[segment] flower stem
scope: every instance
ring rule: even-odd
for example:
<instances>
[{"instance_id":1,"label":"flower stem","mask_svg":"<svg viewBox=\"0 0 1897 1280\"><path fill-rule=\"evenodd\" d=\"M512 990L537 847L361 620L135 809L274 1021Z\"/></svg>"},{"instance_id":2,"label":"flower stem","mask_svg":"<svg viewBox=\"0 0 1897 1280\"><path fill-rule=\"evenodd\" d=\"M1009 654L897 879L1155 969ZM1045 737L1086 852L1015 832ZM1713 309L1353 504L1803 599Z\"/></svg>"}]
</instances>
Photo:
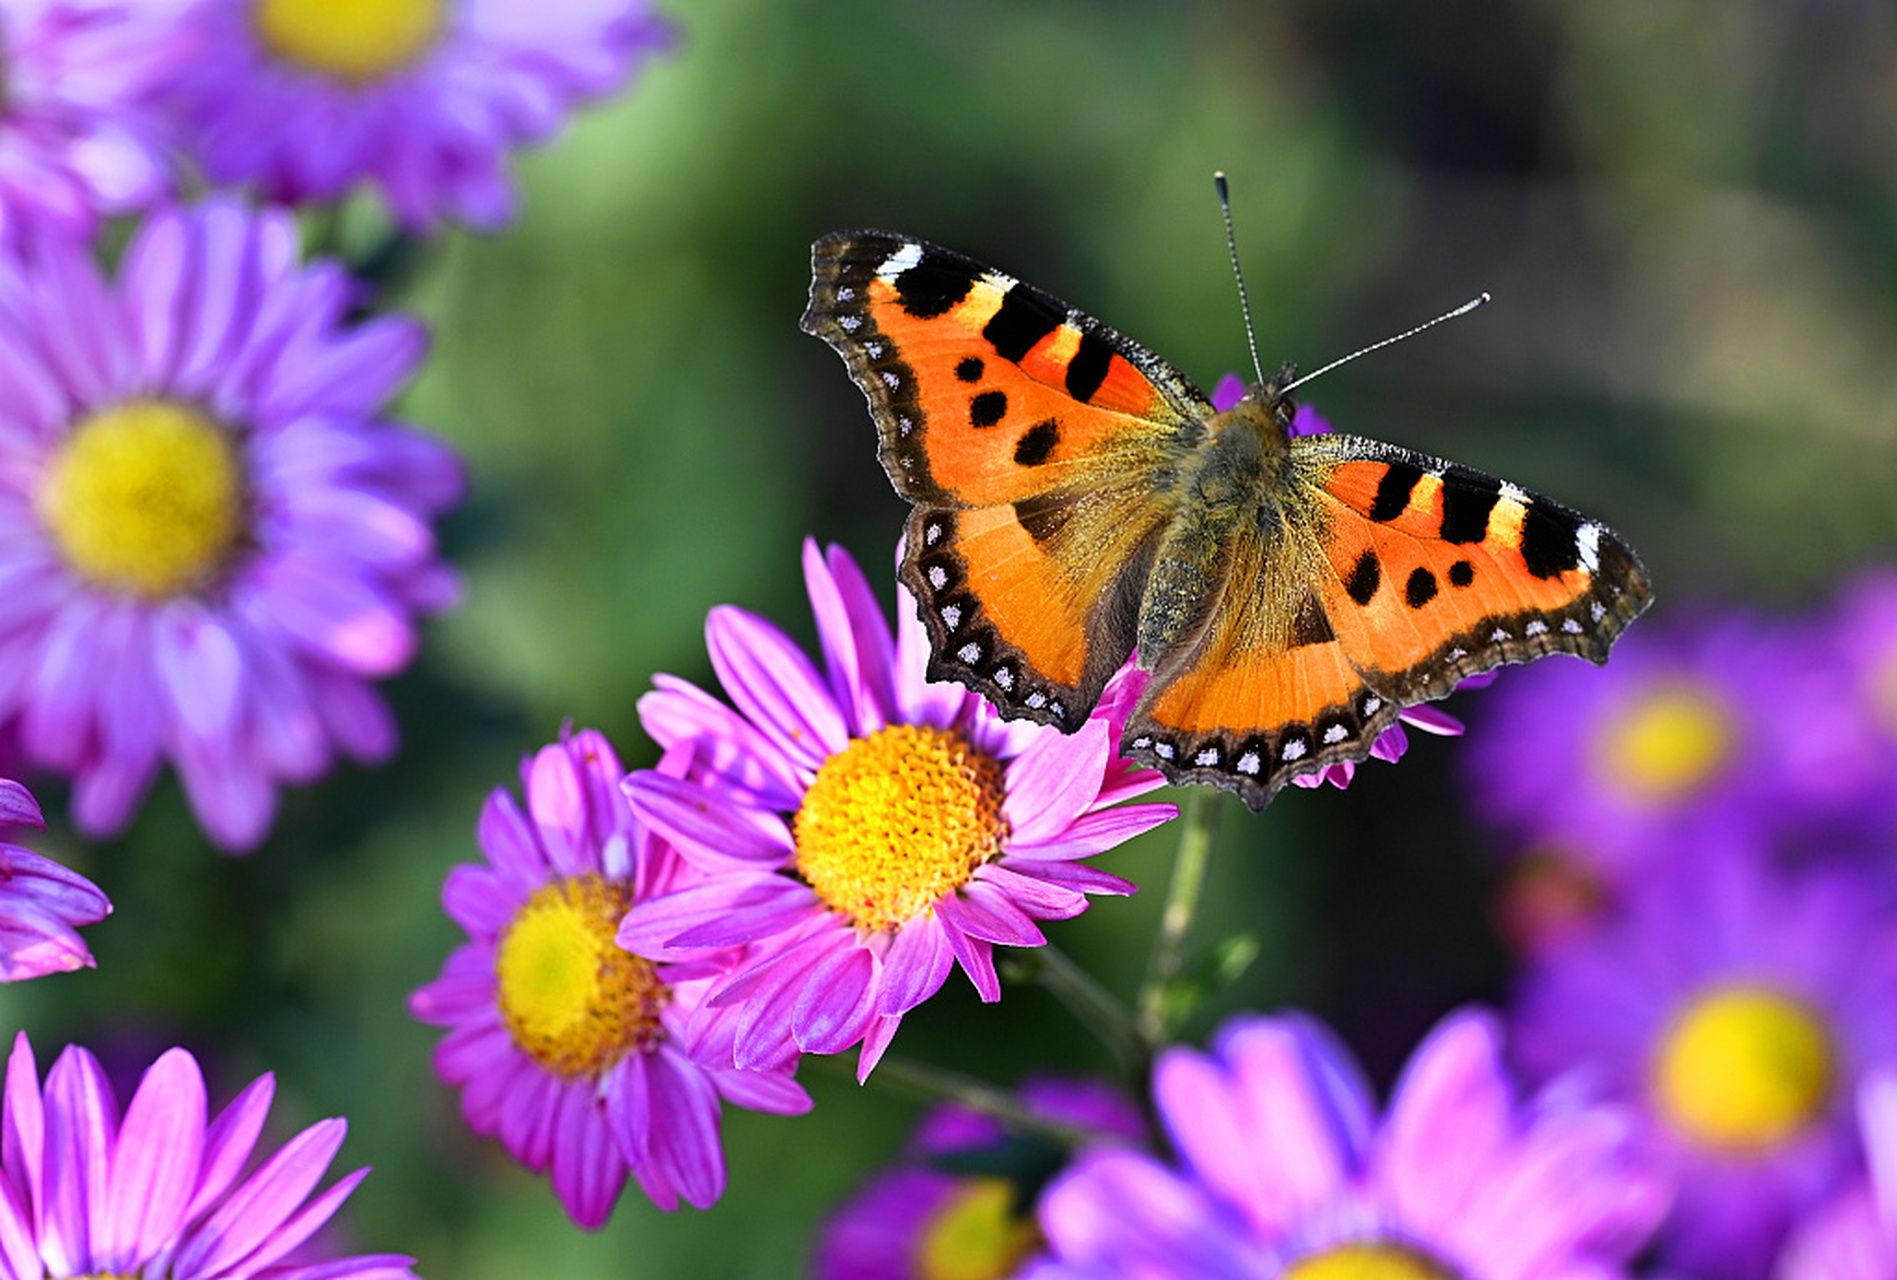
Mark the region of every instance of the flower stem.
<instances>
[{"instance_id":1,"label":"flower stem","mask_svg":"<svg viewBox=\"0 0 1897 1280\"><path fill-rule=\"evenodd\" d=\"M1173 1018L1174 984L1184 964L1184 944L1199 907L1206 881L1220 810L1218 793L1206 787L1193 787L1187 795L1180 843L1158 931L1137 1002L1137 1031L1148 1052L1156 1050L1170 1034Z\"/></svg>"},{"instance_id":2,"label":"flower stem","mask_svg":"<svg viewBox=\"0 0 1897 1280\"><path fill-rule=\"evenodd\" d=\"M1033 976L1107 1047L1124 1068L1135 1070L1146 1060L1146 1051L1140 1037L1133 1011L1063 952L1050 944L1036 949L1031 953L1036 966Z\"/></svg>"},{"instance_id":3,"label":"flower stem","mask_svg":"<svg viewBox=\"0 0 1897 1280\"><path fill-rule=\"evenodd\" d=\"M1093 1137L1082 1127L1059 1122L1031 1111L1017 1095L967 1075L895 1055L886 1055L869 1077L869 1082L878 1082L896 1091L924 1101L948 1100L990 1117L1017 1132L1035 1135L1072 1149Z\"/></svg>"}]
</instances>

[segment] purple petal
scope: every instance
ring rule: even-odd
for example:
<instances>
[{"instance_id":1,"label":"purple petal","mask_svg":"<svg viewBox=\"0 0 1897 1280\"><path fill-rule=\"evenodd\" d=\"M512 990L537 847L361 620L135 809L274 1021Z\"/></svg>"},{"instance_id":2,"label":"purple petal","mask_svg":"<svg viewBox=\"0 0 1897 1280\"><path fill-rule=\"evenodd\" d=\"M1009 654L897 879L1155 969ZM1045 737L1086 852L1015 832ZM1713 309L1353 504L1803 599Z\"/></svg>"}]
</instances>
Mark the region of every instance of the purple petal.
<instances>
[{"instance_id":1,"label":"purple petal","mask_svg":"<svg viewBox=\"0 0 1897 1280\"><path fill-rule=\"evenodd\" d=\"M714 668L731 701L800 768L813 773L827 757L843 751L850 738L841 713L827 687L801 651L781 631L763 619L731 606L714 607L707 621L707 641Z\"/></svg>"},{"instance_id":2,"label":"purple petal","mask_svg":"<svg viewBox=\"0 0 1897 1280\"><path fill-rule=\"evenodd\" d=\"M634 771L625 782L626 794L638 819L669 841L686 858L713 871L752 867L775 867L795 853L788 829L775 814L740 809L705 787L647 770Z\"/></svg>"},{"instance_id":3,"label":"purple petal","mask_svg":"<svg viewBox=\"0 0 1897 1280\"><path fill-rule=\"evenodd\" d=\"M182 1048L166 1051L146 1072L125 1113L111 1158L106 1204L93 1241L93 1267L105 1271L132 1272L158 1251L183 1223L183 1215L197 1184L207 1113L204 1084L195 1059Z\"/></svg>"},{"instance_id":4,"label":"purple petal","mask_svg":"<svg viewBox=\"0 0 1897 1280\"><path fill-rule=\"evenodd\" d=\"M1089 809L1096 797L1111 747L1109 727L1101 720L1091 719L1071 736L1048 730L1036 735L1031 745L1007 765L1003 811L1014 834L1014 841L1026 845L1053 839Z\"/></svg>"}]
</instances>

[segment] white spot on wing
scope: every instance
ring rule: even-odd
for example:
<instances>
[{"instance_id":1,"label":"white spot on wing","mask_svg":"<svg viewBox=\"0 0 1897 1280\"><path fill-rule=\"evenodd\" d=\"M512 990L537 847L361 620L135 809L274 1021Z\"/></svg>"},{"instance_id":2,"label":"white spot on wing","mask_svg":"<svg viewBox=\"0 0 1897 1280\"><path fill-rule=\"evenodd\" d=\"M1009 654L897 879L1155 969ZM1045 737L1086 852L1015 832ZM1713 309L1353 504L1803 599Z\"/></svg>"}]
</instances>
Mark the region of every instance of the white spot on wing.
<instances>
[{"instance_id":1,"label":"white spot on wing","mask_svg":"<svg viewBox=\"0 0 1897 1280\"><path fill-rule=\"evenodd\" d=\"M1301 738L1293 738L1286 742L1281 751L1281 758L1286 761L1294 761L1303 757L1308 749L1306 742Z\"/></svg>"},{"instance_id":2,"label":"white spot on wing","mask_svg":"<svg viewBox=\"0 0 1897 1280\"><path fill-rule=\"evenodd\" d=\"M1014 677L1012 671L1005 667L1001 667L995 672L993 678L995 684L1002 689L1010 691L1014 688Z\"/></svg>"},{"instance_id":3,"label":"white spot on wing","mask_svg":"<svg viewBox=\"0 0 1897 1280\"><path fill-rule=\"evenodd\" d=\"M1505 481L1500 484L1499 494L1502 499L1524 507L1530 505L1532 498L1530 494L1513 483Z\"/></svg>"},{"instance_id":4,"label":"white spot on wing","mask_svg":"<svg viewBox=\"0 0 1897 1280\"><path fill-rule=\"evenodd\" d=\"M1029 707L1037 710L1043 707L1047 700L1045 694L1038 690L1029 694L1025 700L1025 704Z\"/></svg>"},{"instance_id":5,"label":"white spot on wing","mask_svg":"<svg viewBox=\"0 0 1897 1280\"><path fill-rule=\"evenodd\" d=\"M1340 724L1334 724L1326 729L1323 735L1323 742L1327 745L1335 745L1350 735L1347 726Z\"/></svg>"},{"instance_id":6,"label":"white spot on wing","mask_svg":"<svg viewBox=\"0 0 1897 1280\"><path fill-rule=\"evenodd\" d=\"M1538 619L1529 622L1524 629L1524 635L1529 636L1537 636L1547 633L1549 629L1546 623Z\"/></svg>"},{"instance_id":7,"label":"white spot on wing","mask_svg":"<svg viewBox=\"0 0 1897 1280\"><path fill-rule=\"evenodd\" d=\"M948 580L948 575L945 569L939 565L931 565L926 572L930 585L937 590L943 589Z\"/></svg>"},{"instance_id":8,"label":"white spot on wing","mask_svg":"<svg viewBox=\"0 0 1897 1280\"><path fill-rule=\"evenodd\" d=\"M918 243L910 242L904 244L893 254L881 264L876 274L887 282L892 282L903 273L918 265L922 254L922 246Z\"/></svg>"},{"instance_id":9,"label":"white spot on wing","mask_svg":"<svg viewBox=\"0 0 1897 1280\"><path fill-rule=\"evenodd\" d=\"M1590 603L1590 616L1593 621L1598 624L1604 618L1605 612L1605 608L1598 600Z\"/></svg>"},{"instance_id":10,"label":"white spot on wing","mask_svg":"<svg viewBox=\"0 0 1897 1280\"><path fill-rule=\"evenodd\" d=\"M944 532L944 527L941 523L930 522L925 529L925 540L930 545L934 545L942 536Z\"/></svg>"},{"instance_id":11,"label":"white spot on wing","mask_svg":"<svg viewBox=\"0 0 1897 1280\"><path fill-rule=\"evenodd\" d=\"M1248 751L1239 757L1235 765L1236 771L1255 776L1260 772L1262 765L1261 757L1254 751Z\"/></svg>"},{"instance_id":12,"label":"white spot on wing","mask_svg":"<svg viewBox=\"0 0 1897 1280\"><path fill-rule=\"evenodd\" d=\"M1602 530L1598 524L1589 523L1581 526L1576 532L1576 544L1582 565L1592 574L1599 570L1599 541Z\"/></svg>"},{"instance_id":13,"label":"white spot on wing","mask_svg":"<svg viewBox=\"0 0 1897 1280\"><path fill-rule=\"evenodd\" d=\"M980 660L982 651L978 644L971 642L956 650L956 656L964 663L972 666Z\"/></svg>"},{"instance_id":14,"label":"white spot on wing","mask_svg":"<svg viewBox=\"0 0 1897 1280\"><path fill-rule=\"evenodd\" d=\"M861 324L860 317L852 314L841 314L836 317L837 324L847 332L854 332Z\"/></svg>"},{"instance_id":15,"label":"white spot on wing","mask_svg":"<svg viewBox=\"0 0 1897 1280\"><path fill-rule=\"evenodd\" d=\"M884 382L889 388L894 389L900 386L900 378L893 372L886 370L882 372L881 377Z\"/></svg>"},{"instance_id":16,"label":"white spot on wing","mask_svg":"<svg viewBox=\"0 0 1897 1280\"><path fill-rule=\"evenodd\" d=\"M1368 716L1375 715L1383 704L1382 699L1372 694L1364 700L1362 707L1362 714Z\"/></svg>"},{"instance_id":17,"label":"white spot on wing","mask_svg":"<svg viewBox=\"0 0 1897 1280\"><path fill-rule=\"evenodd\" d=\"M1216 748L1209 747L1203 749L1194 756L1193 762L1196 767L1209 767L1217 765L1219 758L1219 754Z\"/></svg>"},{"instance_id":18,"label":"white spot on wing","mask_svg":"<svg viewBox=\"0 0 1897 1280\"><path fill-rule=\"evenodd\" d=\"M1164 742L1155 742L1152 749L1156 756L1167 761L1174 759L1175 751L1172 744Z\"/></svg>"},{"instance_id":19,"label":"white spot on wing","mask_svg":"<svg viewBox=\"0 0 1897 1280\"><path fill-rule=\"evenodd\" d=\"M947 630L952 631L958 628L962 617L962 611L959 605L951 604L943 607L940 611L940 615Z\"/></svg>"},{"instance_id":20,"label":"white spot on wing","mask_svg":"<svg viewBox=\"0 0 1897 1280\"><path fill-rule=\"evenodd\" d=\"M1575 635L1581 634L1584 629L1577 619L1569 618L1562 623L1562 632Z\"/></svg>"},{"instance_id":21,"label":"white spot on wing","mask_svg":"<svg viewBox=\"0 0 1897 1280\"><path fill-rule=\"evenodd\" d=\"M835 296L838 301L849 301L855 297L855 290L850 286L840 286L836 291Z\"/></svg>"}]
</instances>

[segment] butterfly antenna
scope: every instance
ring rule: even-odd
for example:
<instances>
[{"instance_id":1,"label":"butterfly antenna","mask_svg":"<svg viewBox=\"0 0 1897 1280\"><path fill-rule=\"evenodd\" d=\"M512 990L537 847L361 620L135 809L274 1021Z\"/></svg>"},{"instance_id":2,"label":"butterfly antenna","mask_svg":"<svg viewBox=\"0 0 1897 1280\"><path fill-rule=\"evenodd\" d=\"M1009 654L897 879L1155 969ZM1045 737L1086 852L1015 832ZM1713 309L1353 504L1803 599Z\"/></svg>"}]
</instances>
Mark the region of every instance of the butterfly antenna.
<instances>
[{"instance_id":1,"label":"butterfly antenna","mask_svg":"<svg viewBox=\"0 0 1897 1280\"><path fill-rule=\"evenodd\" d=\"M1413 328L1371 344L1325 365L1292 381L1278 390L1283 394L1325 373L1361 356L1413 336L1448 320L1462 316L1491 301L1491 295L1484 290L1480 295L1449 311Z\"/></svg>"},{"instance_id":2,"label":"butterfly antenna","mask_svg":"<svg viewBox=\"0 0 1897 1280\"><path fill-rule=\"evenodd\" d=\"M1236 281L1245 330L1258 383L1265 381L1254 332L1252 318L1236 245L1233 219L1231 213L1226 175L1221 171L1215 171L1214 179L1223 218L1232 267Z\"/></svg>"}]
</instances>

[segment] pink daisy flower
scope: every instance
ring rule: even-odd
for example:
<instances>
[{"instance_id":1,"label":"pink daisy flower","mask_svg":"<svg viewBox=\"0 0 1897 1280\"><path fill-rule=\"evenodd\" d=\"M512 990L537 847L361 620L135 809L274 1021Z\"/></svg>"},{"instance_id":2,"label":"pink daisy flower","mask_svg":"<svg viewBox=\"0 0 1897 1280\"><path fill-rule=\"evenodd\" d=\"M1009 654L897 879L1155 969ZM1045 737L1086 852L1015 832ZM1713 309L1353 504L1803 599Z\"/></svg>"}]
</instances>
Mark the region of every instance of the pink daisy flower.
<instances>
[{"instance_id":1,"label":"pink daisy flower","mask_svg":"<svg viewBox=\"0 0 1897 1280\"><path fill-rule=\"evenodd\" d=\"M1897 1275L1897 1071L1885 1066L1869 1075L1857 1093L1857 1115L1868 1167L1799 1225L1779 1258L1773 1274L1775 1280L1886 1280Z\"/></svg>"},{"instance_id":2,"label":"pink daisy flower","mask_svg":"<svg viewBox=\"0 0 1897 1280\"><path fill-rule=\"evenodd\" d=\"M75 927L99 922L112 912L112 905L103 892L88 879L47 858L0 839L0 981L13 981L93 966L93 957ZM0 831L17 826L44 827L40 806L23 784L0 777Z\"/></svg>"},{"instance_id":3,"label":"pink daisy flower","mask_svg":"<svg viewBox=\"0 0 1897 1280\"><path fill-rule=\"evenodd\" d=\"M670 44L670 29L640 0L198 0L193 26L202 50L175 80L171 94L213 182L253 184L272 201L333 200L363 180L374 183L404 226L420 232L449 217L491 231L512 216L513 193L503 165L509 150L548 139L577 104L621 89L637 65Z\"/></svg>"},{"instance_id":4,"label":"pink daisy flower","mask_svg":"<svg viewBox=\"0 0 1897 1280\"><path fill-rule=\"evenodd\" d=\"M761 950L714 990L713 1003L737 1008L736 1061L765 1068L804 1052L837 1053L861 1043L858 1078L868 1076L906 1013L934 993L958 963L986 1002L1000 998L992 948L1044 944L1037 921L1079 915L1091 893L1129 893L1135 886L1081 861L1174 817L1174 805L1118 803L1161 785L1160 775L1118 759L1115 750L1130 691L1119 678L1087 724L1071 736L1027 722L1009 722L963 687L926 681L927 642L905 594L895 640L860 569L839 547L825 555L807 541L803 562L827 669L821 671L772 623L730 606L714 609L706 626L711 659L735 710L679 679L661 676L639 707L646 727L667 749L693 749L689 778L637 771L626 783L635 811L703 872L702 882L636 905L620 930L621 944L647 955L692 955L702 948L752 944Z\"/></svg>"},{"instance_id":5,"label":"pink daisy flower","mask_svg":"<svg viewBox=\"0 0 1897 1280\"><path fill-rule=\"evenodd\" d=\"M394 750L394 723L368 681L403 668L417 648L416 614L444 609L457 597L457 580L437 558L429 519L459 499L463 472L446 447L384 418L384 406L421 360L425 332L409 318L346 319L355 291L335 265L298 263L298 230L289 216L220 200L154 217L135 234L111 283L76 244L48 241L0 271L0 695L0 713L33 763L74 776L74 819L87 835L108 835L123 827L164 759L174 764L205 833L228 851L252 847L270 827L279 782L309 782L327 771L337 750L365 762Z\"/></svg>"},{"instance_id":6,"label":"pink daisy flower","mask_svg":"<svg viewBox=\"0 0 1897 1280\"><path fill-rule=\"evenodd\" d=\"M1178 1047L1164 1053L1154 1075L1154 1096L1177 1162L1122 1148L1088 1151L1044 1193L1038 1215L1052 1258L1026 1272L1030 1280L1340 1280L1344 1277L1434 1280L1615 1280L1666 1209L1666 1188L1642 1166L1632 1125L1617 1111L1548 1096L1522 1103L1504 1069L1495 1019L1473 1011L1447 1018L1416 1050L1381 1117L1356 1064L1323 1027L1302 1016L1241 1017L1217 1034L1210 1054Z\"/></svg>"},{"instance_id":7,"label":"pink daisy flower","mask_svg":"<svg viewBox=\"0 0 1897 1280\"><path fill-rule=\"evenodd\" d=\"M410 1258L388 1254L312 1259L298 1249L328 1221L369 1170L360 1168L311 1197L343 1141L347 1122L334 1118L313 1124L243 1176L265 1122L275 1086L269 1074L258 1079L207 1125L206 1089L196 1060L182 1048L169 1049L147 1070L122 1116L100 1063L82 1048L68 1047L53 1065L42 1091L31 1047L21 1034L8 1061L4 1098L5 1142L0 1155L0 1263L11 1278L159 1276L179 1280L415 1280Z\"/></svg>"},{"instance_id":8,"label":"pink daisy flower","mask_svg":"<svg viewBox=\"0 0 1897 1280\"><path fill-rule=\"evenodd\" d=\"M705 1007L705 994L740 954L702 956L695 964L657 963L618 947L613 935L627 907L672 890L695 873L634 820L619 787L626 773L603 735L581 730L522 763L525 814L505 789L496 789L483 811L477 835L487 862L456 867L443 887L443 907L470 937L445 963L441 977L412 994L414 1016L450 1030L435 1053L439 1075L462 1088L462 1111L477 1134L498 1136L511 1155L536 1172L550 1170L553 1188L572 1219L589 1230L604 1225L630 1174L659 1207L710 1206L724 1192L725 1167L719 1141L720 1100L779 1115L806 1112L811 1100L785 1067L753 1072L732 1067L731 1019Z\"/></svg>"},{"instance_id":9,"label":"pink daisy flower","mask_svg":"<svg viewBox=\"0 0 1897 1280\"><path fill-rule=\"evenodd\" d=\"M169 194L172 185L165 123L150 101L155 87L192 53L191 39L177 21L186 0L9 0L0 13L0 203L0 241L15 242L24 226L47 226L82 237L92 234L103 216L140 210Z\"/></svg>"}]
</instances>

